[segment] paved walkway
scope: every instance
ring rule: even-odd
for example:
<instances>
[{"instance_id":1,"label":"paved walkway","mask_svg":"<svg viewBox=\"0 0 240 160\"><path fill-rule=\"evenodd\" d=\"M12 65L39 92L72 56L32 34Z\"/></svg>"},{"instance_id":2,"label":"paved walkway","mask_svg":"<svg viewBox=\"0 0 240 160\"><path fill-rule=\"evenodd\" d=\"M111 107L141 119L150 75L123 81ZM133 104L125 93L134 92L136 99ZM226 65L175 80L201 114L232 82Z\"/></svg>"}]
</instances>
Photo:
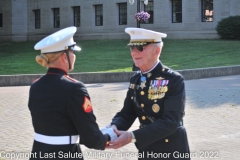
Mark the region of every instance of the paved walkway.
<instances>
[{"instance_id":1,"label":"paved walkway","mask_svg":"<svg viewBox=\"0 0 240 160\"><path fill-rule=\"evenodd\" d=\"M235 76L230 76L214 78L191 80L186 81L186 91L187 95L186 108L186 115L184 119L186 129L187 129L192 156L192 160L209 159L234 160L238 160L240 156L240 84L240 75ZM0 159L10 159L5 157L16 156L20 156L22 157L17 159L26 159L31 149L33 138L33 131L30 114L27 106L29 86L22 86L20 87L0 87ZM86 85L91 96L97 121L100 127L102 127L109 123L114 114L121 109L128 85L128 83L103 83L99 84L88 84ZM133 144L130 144L118 150L108 150L100 152L95 150L90 150L83 146L82 145L83 151L87 160L100 159L138 159L134 155L137 151ZM130 130L138 129L138 122L136 121ZM112 154L112 158L106 157Z\"/></svg>"}]
</instances>

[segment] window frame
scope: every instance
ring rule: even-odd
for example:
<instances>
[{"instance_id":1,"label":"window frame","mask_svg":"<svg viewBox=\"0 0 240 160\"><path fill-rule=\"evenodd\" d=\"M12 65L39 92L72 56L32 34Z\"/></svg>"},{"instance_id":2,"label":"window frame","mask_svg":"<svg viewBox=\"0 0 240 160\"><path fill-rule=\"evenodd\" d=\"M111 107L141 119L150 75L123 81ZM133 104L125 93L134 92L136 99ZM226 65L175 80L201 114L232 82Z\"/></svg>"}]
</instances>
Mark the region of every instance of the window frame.
<instances>
[{"instance_id":1,"label":"window frame","mask_svg":"<svg viewBox=\"0 0 240 160\"><path fill-rule=\"evenodd\" d=\"M148 24L153 24L154 22L154 5L153 0L149 0L148 3L148 5L144 5L144 12L148 12L150 14L150 18L146 21L143 23ZM149 7L149 3L150 5L152 3L151 7ZM147 9L150 8L149 10ZM151 9L153 10L150 10Z\"/></svg>"},{"instance_id":2,"label":"window frame","mask_svg":"<svg viewBox=\"0 0 240 160\"><path fill-rule=\"evenodd\" d=\"M119 13L119 25L127 25L127 3L118 3ZM122 11L124 12L121 12Z\"/></svg>"},{"instance_id":3,"label":"window frame","mask_svg":"<svg viewBox=\"0 0 240 160\"><path fill-rule=\"evenodd\" d=\"M74 6L72 7L73 9L73 18L74 26L76 27L80 27L81 23L81 7L79 6Z\"/></svg>"},{"instance_id":4,"label":"window frame","mask_svg":"<svg viewBox=\"0 0 240 160\"><path fill-rule=\"evenodd\" d=\"M53 12L53 24L54 22L53 27L56 28L60 28L60 8L52 8Z\"/></svg>"},{"instance_id":5,"label":"window frame","mask_svg":"<svg viewBox=\"0 0 240 160\"><path fill-rule=\"evenodd\" d=\"M95 5L95 26L103 26L103 5L101 4L97 5Z\"/></svg>"},{"instance_id":6,"label":"window frame","mask_svg":"<svg viewBox=\"0 0 240 160\"><path fill-rule=\"evenodd\" d=\"M214 13L213 15L214 11L214 7L213 2L214 4L213 0L205 0L201 0L201 14L202 12L201 17L201 21L204 22L213 22L214 21L213 17ZM209 3L209 5L212 1L212 6L208 6L208 7L212 7L207 11L210 13L210 11L212 11L212 15L208 16L206 14L206 10L207 12L206 7L205 5L204 5L206 1L210 2ZM205 20L208 18L213 19L211 20ZM210 10L211 8L212 10Z\"/></svg>"},{"instance_id":7,"label":"window frame","mask_svg":"<svg viewBox=\"0 0 240 160\"><path fill-rule=\"evenodd\" d=\"M182 0L172 0L172 23L182 23L182 5ZM174 1L175 3L177 1L181 1L180 4L181 2L181 4L175 5ZM179 18L180 18L180 21L176 20ZM178 9L180 8L181 8L179 12ZM174 19L174 14L175 16L175 22ZM174 9L175 7L176 9L177 10ZM177 17L180 16L181 16L181 17Z\"/></svg>"},{"instance_id":8,"label":"window frame","mask_svg":"<svg viewBox=\"0 0 240 160\"><path fill-rule=\"evenodd\" d=\"M0 13L0 27L3 27L3 13Z\"/></svg>"},{"instance_id":9,"label":"window frame","mask_svg":"<svg viewBox=\"0 0 240 160\"><path fill-rule=\"evenodd\" d=\"M41 13L40 9L36 9L35 11L34 9L35 24L35 29L40 29L41 27Z\"/></svg>"}]
</instances>

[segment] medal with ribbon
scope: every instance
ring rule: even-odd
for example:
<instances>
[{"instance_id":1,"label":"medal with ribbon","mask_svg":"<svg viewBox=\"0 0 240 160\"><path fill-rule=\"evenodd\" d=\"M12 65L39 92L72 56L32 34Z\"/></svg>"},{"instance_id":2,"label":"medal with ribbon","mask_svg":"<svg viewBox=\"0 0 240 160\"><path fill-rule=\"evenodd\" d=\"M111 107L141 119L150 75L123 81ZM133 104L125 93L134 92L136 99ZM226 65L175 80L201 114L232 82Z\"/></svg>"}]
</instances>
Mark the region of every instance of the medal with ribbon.
<instances>
[{"instance_id":1,"label":"medal with ribbon","mask_svg":"<svg viewBox=\"0 0 240 160\"><path fill-rule=\"evenodd\" d=\"M145 83L146 85L146 77L145 76L141 76L140 81L141 81L140 88L144 89L142 88L146 87Z\"/></svg>"}]
</instances>

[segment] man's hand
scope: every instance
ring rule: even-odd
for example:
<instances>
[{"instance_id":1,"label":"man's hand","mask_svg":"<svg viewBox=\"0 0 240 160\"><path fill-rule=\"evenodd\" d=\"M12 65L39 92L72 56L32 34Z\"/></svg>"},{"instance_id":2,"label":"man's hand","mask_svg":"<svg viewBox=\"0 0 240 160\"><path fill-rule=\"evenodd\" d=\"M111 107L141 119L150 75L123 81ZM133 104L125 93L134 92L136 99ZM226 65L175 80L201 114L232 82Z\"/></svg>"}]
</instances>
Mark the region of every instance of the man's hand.
<instances>
[{"instance_id":1,"label":"man's hand","mask_svg":"<svg viewBox=\"0 0 240 160\"><path fill-rule=\"evenodd\" d=\"M109 142L109 146L105 148L110 148L117 149L126 145L131 142L132 138L132 134L130 132L124 131L119 131L116 129L114 129L114 132L119 136L118 139L114 140Z\"/></svg>"}]
</instances>

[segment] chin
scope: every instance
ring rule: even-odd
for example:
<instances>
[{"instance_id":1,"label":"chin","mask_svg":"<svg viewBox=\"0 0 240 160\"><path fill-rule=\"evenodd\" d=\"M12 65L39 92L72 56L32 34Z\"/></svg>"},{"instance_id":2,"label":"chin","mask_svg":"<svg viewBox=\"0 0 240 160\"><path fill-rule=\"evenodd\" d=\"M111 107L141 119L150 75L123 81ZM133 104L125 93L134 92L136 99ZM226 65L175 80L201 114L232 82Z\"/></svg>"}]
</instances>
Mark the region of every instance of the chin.
<instances>
[{"instance_id":1,"label":"chin","mask_svg":"<svg viewBox=\"0 0 240 160\"><path fill-rule=\"evenodd\" d=\"M70 70L69 68L69 71L73 71L74 70L73 66Z\"/></svg>"},{"instance_id":2,"label":"chin","mask_svg":"<svg viewBox=\"0 0 240 160\"><path fill-rule=\"evenodd\" d=\"M136 67L140 67L142 65L138 64L140 63L134 62Z\"/></svg>"}]
</instances>

